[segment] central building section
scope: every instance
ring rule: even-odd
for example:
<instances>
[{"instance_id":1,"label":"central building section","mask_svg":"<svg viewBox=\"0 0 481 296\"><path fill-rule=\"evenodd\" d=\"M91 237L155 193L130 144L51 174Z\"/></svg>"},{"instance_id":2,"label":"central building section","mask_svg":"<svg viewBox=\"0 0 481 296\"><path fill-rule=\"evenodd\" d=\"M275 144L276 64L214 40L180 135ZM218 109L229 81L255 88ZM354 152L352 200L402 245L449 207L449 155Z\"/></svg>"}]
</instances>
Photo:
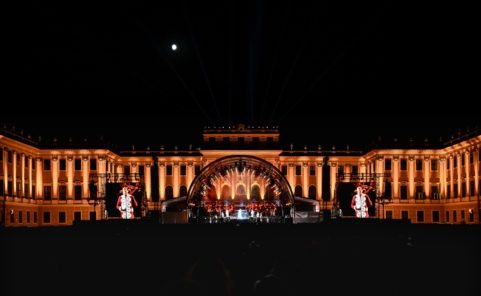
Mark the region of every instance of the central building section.
<instances>
[{"instance_id":1,"label":"central building section","mask_svg":"<svg viewBox=\"0 0 481 296\"><path fill-rule=\"evenodd\" d=\"M189 190L187 200L190 219L199 222L211 223L217 221L227 222L233 220L245 220L263 222L281 222L292 217L292 208L294 204L294 198L287 180L278 169L269 162L256 156L246 155L233 155L223 157L212 162L195 178Z\"/></svg>"}]
</instances>

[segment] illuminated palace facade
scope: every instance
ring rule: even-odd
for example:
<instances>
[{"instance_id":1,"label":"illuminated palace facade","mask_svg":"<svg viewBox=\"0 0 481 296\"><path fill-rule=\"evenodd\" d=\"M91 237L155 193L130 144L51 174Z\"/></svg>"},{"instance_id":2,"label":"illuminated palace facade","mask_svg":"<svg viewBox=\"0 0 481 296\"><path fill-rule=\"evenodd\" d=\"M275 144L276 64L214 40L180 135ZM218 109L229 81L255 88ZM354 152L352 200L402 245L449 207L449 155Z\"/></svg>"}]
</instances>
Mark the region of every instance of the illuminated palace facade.
<instances>
[{"instance_id":1,"label":"illuminated palace facade","mask_svg":"<svg viewBox=\"0 0 481 296\"><path fill-rule=\"evenodd\" d=\"M97 220L106 219L105 212L98 199L92 199L92 179L97 185L107 181L100 179L118 176L140 176L143 185L146 210L155 211L164 201L186 196L196 177L217 160L234 155L253 156L268 163L284 176L294 196L318 201L324 210L331 210L335 203L337 182L354 181L357 176L376 176L377 217L387 219L409 219L414 223L479 223L480 165L481 135L476 133L433 149L421 148L392 149L376 148L366 151L339 150L333 147L328 149L303 147L297 151L292 145L286 149L279 149L279 132L277 128L261 128L238 125L227 128L205 128L203 133L204 149L182 149L136 150L115 152L109 149L70 148L56 147L45 148L41 145L7 131L0 132L0 195L2 199L2 219L6 226L22 226L27 227L69 225L75 220ZM267 192L265 181L242 182L248 196L253 186L257 186L262 199ZM224 193L224 187L218 186L213 194L218 196L239 190L235 180L226 187L228 192ZM95 186L95 193L100 197L105 196L103 186Z\"/></svg>"}]
</instances>

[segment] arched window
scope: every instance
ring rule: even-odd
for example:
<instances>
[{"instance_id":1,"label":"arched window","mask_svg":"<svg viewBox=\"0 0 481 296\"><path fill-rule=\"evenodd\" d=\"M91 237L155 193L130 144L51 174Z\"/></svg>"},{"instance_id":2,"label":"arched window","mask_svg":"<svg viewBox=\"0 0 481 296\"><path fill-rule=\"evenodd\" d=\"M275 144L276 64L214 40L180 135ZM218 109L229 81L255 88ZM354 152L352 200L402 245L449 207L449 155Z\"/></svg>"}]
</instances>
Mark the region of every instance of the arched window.
<instances>
[{"instance_id":1,"label":"arched window","mask_svg":"<svg viewBox=\"0 0 481 296\"><path fill-rule=\"evenodd\" d=\"M299 185L298 185L295 187L294 196L301 197L302 197L302 187Z\"/></svg>"},{"instance_id":2,"label":"arched window","mask_svg":"<svg viewBox=\"0 0 481 296\"><path fill-rule=\"evenodd\" d=\"M165 189L165 199L168 200L173 198L173 190L172 186L167 186Z\"/></svg>"},{"instance_id":3,"label":"arched window","mask_svg":"<svg viewBox=\"0 0 481 296\"><path fill-rule=\"evenodd\" d=\"M222 188L221 194L221 198L223 199L227 199L231 197L231 190L229 185L224 185Z\"/></svg>"},{"instance_id":4,"label":"arched window","mask_svg":"<svg viewBox=\"0 0 481 296\"><path fill-rule=\"evenodd\" d=\"M251 188L250 198L256 200L260 200L261 196L260 195L260 189L258 185L253 185Z\"/></svg>"},{"instance_id":5,"label":"arched window","mask_svg":"<svg viewBox=\"0 0 481 296\"><path fill-rule=\"evenodd\" d=\"M240 195L242 196L246 195L246 190L244 185L243 184L239 184L237 187L236 191L236 195Z\"/></svg>"},{"instance_id":6,"label":"arched window","mask_svg":"<svg viewBox=\"0 0 481 296\"><path fill-rule=\"evenodd\" d=\"M316 186L312 185L309 188L308 197L311 199L316 199Z\"/></svg>"},{"instance_id":7,"label":"arched window","mask_svg":"<svg viewBox=\"0 0 481 296\"><path fill-rule=\"evenodd\" d=\"M183 186L183 184L180 188L180 193L179 195L180 197L187 196L187 190L186 186Z\"/></svg>"}]
</instances>

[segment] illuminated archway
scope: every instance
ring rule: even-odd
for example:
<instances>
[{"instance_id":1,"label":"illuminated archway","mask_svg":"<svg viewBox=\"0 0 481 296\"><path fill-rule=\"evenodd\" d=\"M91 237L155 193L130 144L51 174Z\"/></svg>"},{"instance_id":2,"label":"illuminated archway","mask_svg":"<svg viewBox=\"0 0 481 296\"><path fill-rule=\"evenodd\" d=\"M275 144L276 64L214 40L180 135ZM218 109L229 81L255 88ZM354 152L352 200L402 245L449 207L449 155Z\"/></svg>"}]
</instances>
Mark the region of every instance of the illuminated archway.
<instances>
[{"instance_id":1,"label":"illuminated archway","mask_svg":"<svg viewBox=\"0 0 481 296\"><path fill-rule=\"evenodd\" d=\"M234 219L253 220L258 221L264 219L270 223L274 221L282 221L293 217L294 196L286 178L277 168L270 163L260 158L252 156L236 155L221 158L206 166L193 181L189 189L187 200L189 212L189 217L198 222L205 222L206 218L227 221Z\"/></svg>"}]
</instances>

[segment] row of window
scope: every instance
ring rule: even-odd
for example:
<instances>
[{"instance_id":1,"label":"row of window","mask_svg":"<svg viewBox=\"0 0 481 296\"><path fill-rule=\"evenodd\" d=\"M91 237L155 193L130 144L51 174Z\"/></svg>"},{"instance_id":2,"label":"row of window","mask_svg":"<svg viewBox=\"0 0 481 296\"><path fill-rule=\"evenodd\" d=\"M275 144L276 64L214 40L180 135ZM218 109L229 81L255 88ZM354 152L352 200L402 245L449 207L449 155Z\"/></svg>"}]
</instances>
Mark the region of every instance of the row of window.
<instances>
[{"instance_id":1,"label":"row of window","mask_svg":"<svg viewBox=\"0 0 481 296\"><path fill-rule=\"evenodd\" d=\"M456 223L458 222L457 215L457 211L453 209L452 214L452 222L450 215L450 211L445 211L445 222L450 223L450 222ZM437 223L441 222L440 219L440 211L431 211L431 218L433 223ZM424 217L425 211L416 211L416 222L420 223L425 222L425 215ZM409 211L405 210L401 210L401 219L407 220L410 219L409 215ZM468 222L474 222L474 212L471 208L468 211ZM465 210L460 210L460 222L466 222L466 214ZM386 210L386 219L393 219L393 210Z\"/></svg>"},{"instance_id":2,"label":"row of window","mask_svg":"<svg viewBox=\"0 0 481 296\"><path fill-rule=\"evenodd\" d=\"M24 220L24 212L22 211L15 212L14 210L10 210L10 215L9 219L11 224L18 223L18 224L29 223L34 223L34 224L38 223L38 214L36 211L32 212L28 211L25 211L25 223ZM67 213L61 210L58 214L58 221L60 224L67 223ZM51 212L45 211L43 214L43 218L42 223L47 224L51 223ZM81 211L74 211L74 221L81 221ZM91 221L96 219L96 213L92 211L88 214ZM15 221L16 217L19 220Z\"/></svg>"}]
</instances>

